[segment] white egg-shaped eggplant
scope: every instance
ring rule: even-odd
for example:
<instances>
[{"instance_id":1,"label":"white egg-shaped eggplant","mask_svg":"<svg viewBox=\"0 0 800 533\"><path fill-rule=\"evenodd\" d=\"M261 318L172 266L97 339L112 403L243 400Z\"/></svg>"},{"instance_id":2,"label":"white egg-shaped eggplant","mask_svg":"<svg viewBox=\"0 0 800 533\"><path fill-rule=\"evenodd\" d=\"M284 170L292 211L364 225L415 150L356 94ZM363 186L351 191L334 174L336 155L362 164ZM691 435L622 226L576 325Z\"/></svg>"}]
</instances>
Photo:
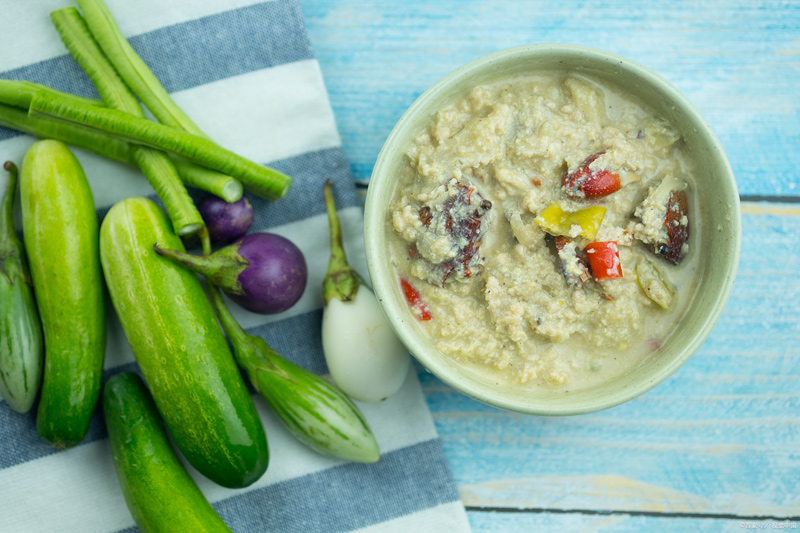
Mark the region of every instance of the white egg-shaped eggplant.
<instances>
[{"instance_id":1,"label":"white egg-shaped eggplant","mask_svg":"<svg viewBox=\"0 0 800 533\"><path fill-rule=\"evenodd\" d=\"M330 229L330 259L327 273L323 282L323 295L325 303L322 331L323 350L332 378L343 391L356 400L368 402L377 402L385 399L399 390L406 378L411 358L390 326L374 294L355 270L348 264L342 242L342 235L329 179L323 188Z\"/></svg>"},{"instance_id":2,"label":"white egg-shaped eggplant","mask_svg":"<svg viewBox=\"0 0 800 533\"><path fill-rule=\"evenodd\" d=\"M324 312L322 330L323 349L331 376L340 388L351 397L359 401L370 402L380 401L397 392L404 383L410 363L408 352L398 339L388 322L374 294L363 284L358 290L353 300L345 302L334 298L327 305Z\"/></svg>"}]
</instances>

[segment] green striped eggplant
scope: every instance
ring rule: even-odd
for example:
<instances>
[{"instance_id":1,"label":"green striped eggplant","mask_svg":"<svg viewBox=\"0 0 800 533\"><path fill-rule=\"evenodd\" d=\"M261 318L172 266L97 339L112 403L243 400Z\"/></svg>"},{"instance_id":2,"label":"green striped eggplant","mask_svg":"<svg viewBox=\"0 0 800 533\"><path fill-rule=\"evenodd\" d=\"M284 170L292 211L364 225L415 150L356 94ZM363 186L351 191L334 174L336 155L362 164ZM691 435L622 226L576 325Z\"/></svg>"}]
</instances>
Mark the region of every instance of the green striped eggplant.
<instances>
[{"instance_id":1,"label":"green striped eggplant","mask_svg":"<svg viewBox=\"0 0 800 533\"><path fill-rule=\"evenodd\" d=\"M22 413L29 411L37 395L41 380L43 356L43 341L40 321L35 303L31 280L24 249L16 234L13 219L13 205L18 175L17 167L9 161L3 166L9 173L7 190L0 209L0 394L13 410Z\"/></svg>"},{"instance_id":2,"label":"green striped eggplant","mask_svg":"<svg viewBox=\"0 0 800 533\"><path fill-rule=\"evenodd\" d=\"M270 405L294 437L319 453L353 462L370 463L379 461L380 453L376 439L360 411L350 399L336 387L322 378L286 360L270 347L259 337L247 334L236 321L222 299L220 292L215 286L208 284L210 299L220 321L234 349L234 355L238 363L246 372L252 384Z\"/></svg>"}]
</instances>

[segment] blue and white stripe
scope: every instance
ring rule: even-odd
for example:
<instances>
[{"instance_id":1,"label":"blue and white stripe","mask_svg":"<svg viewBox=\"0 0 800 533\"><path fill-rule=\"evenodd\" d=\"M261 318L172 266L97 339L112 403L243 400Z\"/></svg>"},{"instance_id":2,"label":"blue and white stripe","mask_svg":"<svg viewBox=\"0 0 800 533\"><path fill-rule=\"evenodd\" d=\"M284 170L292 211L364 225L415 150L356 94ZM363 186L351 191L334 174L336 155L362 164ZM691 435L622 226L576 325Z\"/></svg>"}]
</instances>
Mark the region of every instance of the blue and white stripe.
<instances>
[{"instance_id":1,"label":"blue and white stripe","mask_svg":"<svg viewBox=\"0 0 800 533\"><path fill-rule=\"evenodd\" d=\"M276 203L255 200L255 231L272 231L292 239L303 250L309 266L309 286L299 303L282 315L266 317L231 307L247 331L260 335L289 359L321 375L328 372L321 351L320 330L322 302L319 289L327 264L328 236L321 187L324 180L333 179L349 256L357 269L365 274L361 211L319 69L310 46L297 0L254 1L250 0L106 0L125 34L175 99L205 131L226 147L292 175L295 181L288 197ZM269 472L251 487L234 491L213 484L189 468L191 475L234 531L389 531L468 531L467 521L416 376L412 371L400 393L379 405L361 404L381 446L382 460L374 465L350 464L320 456L299 444L284 429L260 397L254 397L269 437L272 454ZM99 408L85 442L61 453L40 443L35 433L35 409L26 416L16 414L0 401L0 531L28 532L73 531L89 532L136 531L117 483ZM83 96L97 96L95 89L64 49L49 20L49 11L70 5L69 0L0 0L0 78L32 80ZM152 189L137 170L76 150L90 181L101 218L117 200L134 194L154 197ZM137 367L117 318L109 315L106 376ZM20 162L32 138L0 128L0 159Z\"/></svg>"}]
</instances>

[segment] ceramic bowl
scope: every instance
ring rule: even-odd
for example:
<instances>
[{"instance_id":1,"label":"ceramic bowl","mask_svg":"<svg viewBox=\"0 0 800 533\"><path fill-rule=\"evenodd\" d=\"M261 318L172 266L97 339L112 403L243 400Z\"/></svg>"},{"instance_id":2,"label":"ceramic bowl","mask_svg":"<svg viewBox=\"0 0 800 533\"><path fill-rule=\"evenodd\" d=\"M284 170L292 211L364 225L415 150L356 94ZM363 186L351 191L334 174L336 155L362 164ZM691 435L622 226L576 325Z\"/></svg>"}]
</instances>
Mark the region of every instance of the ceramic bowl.
<instances>
[{"instance_id":1,"label":"ceramic bowl","mask_svg":"<svg viewBox=\"0 0 800 533\"><path fill-rule=\"evenodd\" d=\"M389 320L402 342L425 368L460 392L493 406L518 412L542 415L566 415L587 413L615 406L638 396L665 380L690 358L705 340L723 311L734 281L739 259L741 227L738 194L732 171L718 140L709 126L690 102L665 80L639 64L614 54L585 47L556 44L542 44L518 47L497 52L471 62L446 76L422 94L400 119L387 139L378 157L371 177L365 209L365 241L368 266L375 292ZM388 258L389 207L397 176L413 138L427 127L437 111L467 94L471 88L517 74L553 70L580 74L621 88L650 106L673 125L683 137L697 177L693 200L698 208L701 225L693 224L691 243L702 252L699 269L702 274L695 297L672 333L664 342L661 350L627 373L592 387L567 392L539 387L517 387L497 382L476 370L462 365L440 352L410 312L399 287L398 278Z\"/></svg>"}]
</instances>

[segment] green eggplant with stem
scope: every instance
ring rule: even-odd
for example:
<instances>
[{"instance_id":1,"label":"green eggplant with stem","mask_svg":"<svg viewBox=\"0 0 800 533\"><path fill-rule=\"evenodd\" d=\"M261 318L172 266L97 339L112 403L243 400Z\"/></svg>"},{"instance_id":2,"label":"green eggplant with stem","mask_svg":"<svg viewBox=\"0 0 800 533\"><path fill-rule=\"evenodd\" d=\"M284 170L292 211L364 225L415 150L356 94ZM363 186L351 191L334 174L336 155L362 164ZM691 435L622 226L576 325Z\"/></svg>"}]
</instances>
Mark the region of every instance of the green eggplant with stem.
<instances>
[{"instance_id":1,"label":"green eggplant with stem","mask_svg":"<svg viewBox=\"0 0 800 533\"><path fill-rule=\"evenodd\" d=\"M363 415L351 400L335 386L319 376L286 360L266 343L261 337L247 334L237 322L225 303L218 288L208 282L207 287L211 303L224 330L233 347L234 356L240 367L244 369L255 389L262 395L295 438L321 454L353 462L370 463L378 461L380 457L379 446ZM205 230L201 235L205 256L211 252L208 234Z\"/></svg>"},{"instance_id":2,"label":"green eggplant with stem","mask_svg":"<svg viewBox=\"0 0 800 533\"><path fill-rule=\"evenodd\" d=\"M6 194L0 207L0 394L12 409L20 413L28 412L35 400L41 381L44 348L41 325L34 297L32 284L24 249L16 234L13 219L13 205L18 176L18 170L12 162L6 162L4 166L9 175Z\"/></svg>"}]
</instances>

